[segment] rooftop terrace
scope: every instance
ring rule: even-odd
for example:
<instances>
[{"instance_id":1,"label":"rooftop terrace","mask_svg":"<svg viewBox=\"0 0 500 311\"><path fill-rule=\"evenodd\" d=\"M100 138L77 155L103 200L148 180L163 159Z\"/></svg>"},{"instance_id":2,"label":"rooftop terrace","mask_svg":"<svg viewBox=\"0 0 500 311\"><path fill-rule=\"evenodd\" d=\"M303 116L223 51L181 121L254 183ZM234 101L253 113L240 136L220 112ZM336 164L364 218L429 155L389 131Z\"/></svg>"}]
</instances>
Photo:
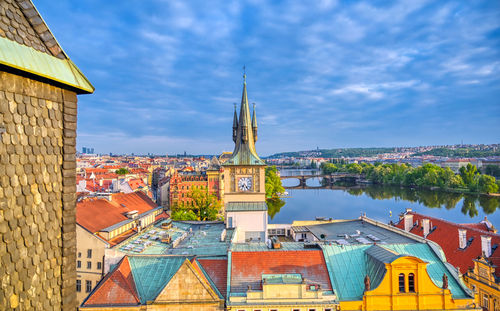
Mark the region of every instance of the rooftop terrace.
<instances>
[{"instance_id":1,"label":"rooftop terrace","mask_svg":"<svg viewBox=\"0 0 500 311\"><path fill-rule=\"evenodd\" d=\"M211 223L171 222L168 218L156 224L149 229L128 240L117 246L120 251L126 254L133 255L139 254L150 255L172 254L181 255L194 255L207 256L226 255L230 246L230 242L233 233L233 229L226 230L223 223Z\"/></svg>"}]
</instances>

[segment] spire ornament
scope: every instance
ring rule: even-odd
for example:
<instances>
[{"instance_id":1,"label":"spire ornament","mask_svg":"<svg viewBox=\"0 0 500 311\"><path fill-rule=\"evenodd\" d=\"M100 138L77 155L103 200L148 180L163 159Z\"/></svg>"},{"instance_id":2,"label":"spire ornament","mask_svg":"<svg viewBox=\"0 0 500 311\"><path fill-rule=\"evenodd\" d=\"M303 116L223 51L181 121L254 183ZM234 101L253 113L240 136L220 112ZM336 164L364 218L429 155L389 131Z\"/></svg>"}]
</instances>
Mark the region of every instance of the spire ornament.
<instances>
[{"instance_id":1,"label":"spire ornament","mask_svg":"<svg viewBox=\"0 0 500 311\"><path fill-rule=\"evenodd\" d=\"M256 142L258 137L257 136L257 123L255 107L256 105L257 104L253 103L253 107L252 124L252 129L254 138L254 142Z\"/></svg>"}]
</instances>

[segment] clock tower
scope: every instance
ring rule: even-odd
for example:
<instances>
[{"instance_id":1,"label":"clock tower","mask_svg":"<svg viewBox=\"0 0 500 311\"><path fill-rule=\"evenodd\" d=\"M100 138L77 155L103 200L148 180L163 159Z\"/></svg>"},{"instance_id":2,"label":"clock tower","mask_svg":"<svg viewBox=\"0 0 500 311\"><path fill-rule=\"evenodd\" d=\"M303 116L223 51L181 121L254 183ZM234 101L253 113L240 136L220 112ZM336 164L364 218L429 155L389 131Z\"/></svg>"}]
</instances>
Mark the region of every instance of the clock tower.
<instances>
[{"instance_id":1,"label":"clock tower","mask_svg":"<svg viewBox=\"0 0 500 311\"><path fill-rule=\"evenodd\" d=\"M266 165L257 154L255 147L255 143L257 140L257 122L254 104L252 118L250 115L246 86L246 75L244 75L243 91L240 109L239 118L235 107L233 123L233 140L235 144L234 150L230 159L223 163L224 169L224 181L225 191L224 195L226 228L236 228L237 242L253 241L266 241L267 237L267 224L268 218L265 191L265 169Z\"/></svg>"}]
</instances>

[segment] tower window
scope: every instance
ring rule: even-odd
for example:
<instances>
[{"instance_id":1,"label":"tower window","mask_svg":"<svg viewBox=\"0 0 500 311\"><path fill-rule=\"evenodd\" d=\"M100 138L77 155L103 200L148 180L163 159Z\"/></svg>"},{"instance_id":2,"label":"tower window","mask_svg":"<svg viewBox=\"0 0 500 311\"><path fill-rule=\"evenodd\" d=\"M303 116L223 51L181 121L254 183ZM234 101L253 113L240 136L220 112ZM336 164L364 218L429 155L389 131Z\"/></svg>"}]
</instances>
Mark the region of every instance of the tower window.
<instances>
[{"instance_id":1,"label":"tower window","mask_svg":"<svg viewBox=\"0 0 500 311\"><path fill-rule=\"evenodd\" d=\"M402 273L400 273L399 276L399 292L404 293L405 291L405 275Z\"/></svg>"},{"instance_id":2,"label":"tower window","mask_svg":"<svg viewBox=\"0 0 500 311\"><path fill-rule=\"evenodd\" d=\"M415 292L415 280L413 272L412 274L411 272L408 276L408 288L409 292Z\"/></svg>"},{"instance_id":3,"label":"tower window","mask_svg":"<svg viewBox=\"0 0 500 311\"><path fill-rule=\"evenodd\" d=\"M81 280L76 280L76 290L77 292L81 292Z\"/></svg>"}]
</instances>

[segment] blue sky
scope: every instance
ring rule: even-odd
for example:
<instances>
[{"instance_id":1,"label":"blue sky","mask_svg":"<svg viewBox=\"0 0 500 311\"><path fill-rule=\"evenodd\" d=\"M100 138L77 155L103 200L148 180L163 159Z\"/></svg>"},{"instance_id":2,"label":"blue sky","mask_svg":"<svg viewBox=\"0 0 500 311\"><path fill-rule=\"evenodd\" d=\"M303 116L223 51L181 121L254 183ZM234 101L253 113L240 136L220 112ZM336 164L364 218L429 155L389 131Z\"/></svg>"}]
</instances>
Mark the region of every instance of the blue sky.
<instances>
[{"instance_id":1,"label":"blue sky","mask_svg":"<svg viewBox=\"0 0 500 311\"><path fill-rule=\"evenodd\" d=\"M427 145L465 143L500 143L500 1L327 1L154 1L110 1L90 0L68 1L34 0L36 6L67 53L96 87L94 95L79 95L78 145L93 147L101 153L216 153L233 150L231 126L234 102L241 102L242 68L246 64L249 101L256 103L259 126L258 153L267 155L277 152L320 148Z\"/></svg>"}]
</instances>

